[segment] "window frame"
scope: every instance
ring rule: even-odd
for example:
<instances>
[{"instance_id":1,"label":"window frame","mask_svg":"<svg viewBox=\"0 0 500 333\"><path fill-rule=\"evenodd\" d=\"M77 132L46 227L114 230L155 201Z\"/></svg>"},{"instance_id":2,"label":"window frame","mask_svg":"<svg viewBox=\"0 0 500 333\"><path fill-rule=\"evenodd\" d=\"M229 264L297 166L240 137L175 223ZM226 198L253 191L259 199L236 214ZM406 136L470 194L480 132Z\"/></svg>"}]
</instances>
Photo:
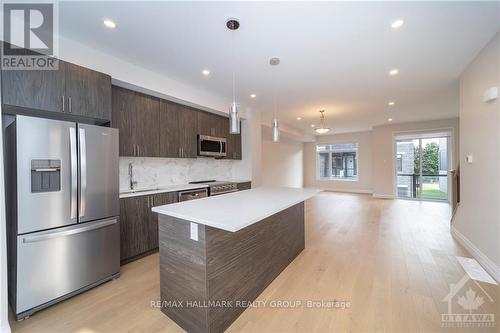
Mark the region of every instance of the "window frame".
<instances>
[{"instance_id":1,"label":"window frame","mask_svg":"<svg viewBox=\"0 0 500 333\"><path fill-rule=\"evenodd\" d=\"M344 141L346 142L322 143L316 143L314 147L315 147L316 171L316 181L324 181L359 182L360 176L359 159L360 147L358 141ZM335 145L339 145L342 144L349 144L356 145L355 152L355 158L354 162L356 166L356 177L337 177L333 176L327 177L321 177L319 167L320 169L320 156L321 152L317 151L319 146ZM335 152L331 150L326 151L329 155L327 164L328 166L329 174L332 174L333 163L332 156Z\"/></svg>"}]
</instances>

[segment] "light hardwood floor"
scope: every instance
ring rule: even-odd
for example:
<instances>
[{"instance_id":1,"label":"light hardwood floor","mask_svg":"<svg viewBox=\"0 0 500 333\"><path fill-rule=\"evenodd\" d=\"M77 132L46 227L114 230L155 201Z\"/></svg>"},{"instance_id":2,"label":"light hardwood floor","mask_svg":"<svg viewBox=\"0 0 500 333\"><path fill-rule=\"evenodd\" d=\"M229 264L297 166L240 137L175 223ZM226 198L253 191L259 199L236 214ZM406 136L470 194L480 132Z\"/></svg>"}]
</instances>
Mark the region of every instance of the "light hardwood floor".
<instances>
[{"instance_id":1,"label":"light hardwood floor","mask_svg":"<svg viewBox=\"0 0 500 333\"><path fill-rule=\"evenodd\" d=\"M442 203L375 199L367 195L342 194L325 192L306 202L306 248L268 288L257 299L268 303L262 308L248 308L229 328L229 332L326 332L331 331L458 332L500 332L500 287L483 283L479 284L492 297L494 304L482 295L484 302L478 312L495 314L497 321L496 328L441 328L441 314L447 312L447 304L441 300L449 293L449 285L460 280L465 275L455 256L471 256L451 238L449 230L450 206ZM182 330L157 309L150 306L151 301L158 299L159 287L158 253L123 267L120 278L40 312L23 322L12 322L13 332L176 332ZM342 300L350 302L349 309L313 309L302 306L295 308L272 307L283 300L293 301L322 300ZM480 293L479 289L470 282L473 289Z\"/></svg>"}]
</instances>

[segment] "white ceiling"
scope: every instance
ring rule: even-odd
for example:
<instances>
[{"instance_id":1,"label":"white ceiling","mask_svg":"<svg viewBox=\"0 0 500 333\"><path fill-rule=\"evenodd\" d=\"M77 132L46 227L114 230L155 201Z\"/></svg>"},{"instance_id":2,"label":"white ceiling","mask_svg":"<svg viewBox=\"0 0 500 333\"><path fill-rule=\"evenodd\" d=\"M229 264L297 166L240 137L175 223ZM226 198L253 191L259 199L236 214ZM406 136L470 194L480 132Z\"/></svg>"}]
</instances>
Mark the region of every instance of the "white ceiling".
<instances>
[{"instance_id":1,"label":"white ceiling","mask_svg":"<svg viewBox=\"0 0 500 333\"><path fill-rule=\"evenodd\" d=\"M500 2L314 2L60 2L60 33L69 38L195 87L229 99L231 95L231 33L224 27L227 17L238 17L242 26L234 33L237 88L237 99L243 106L266 112L266 122L272 115L274 86L277 92L278 116L283 124L311 133L311 123L318 124L319 109L325 109L327 124L337 132L364 130L393 118L395 122L424 120L458 116L458 77L465 67L500 28ZM115 30L104 28L102 18L111 18L118 24ZM281 57L281 65L272 69L267 61L273 56ZM393 20L403 18L405 25L397 30L390 28ZM399 68L400 74L394 77L387 75L390 68ZM212 73L205 78L200 72L207 67ZM397 104L391 108L386 105L392 99ZM254 100L248 96L252 93L258 94Z\"/></svg>"}]
</instances>

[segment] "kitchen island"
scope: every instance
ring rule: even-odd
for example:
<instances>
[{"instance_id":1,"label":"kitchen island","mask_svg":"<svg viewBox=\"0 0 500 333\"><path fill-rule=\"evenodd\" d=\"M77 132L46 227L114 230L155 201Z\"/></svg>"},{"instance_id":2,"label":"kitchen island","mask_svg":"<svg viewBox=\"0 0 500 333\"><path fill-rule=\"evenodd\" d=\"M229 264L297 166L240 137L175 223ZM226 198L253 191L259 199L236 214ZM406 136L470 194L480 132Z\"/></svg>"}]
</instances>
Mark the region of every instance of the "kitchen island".
<instances>
[{"instance_id":1,"label":"kitchen island","mask_svg":"<svg viewBox=\"0 0 500 333\"><path fill-rule=\"evenodd\" d=\"M156 207L152 210L159 214L160 282L160 305L163 312L183 328L190 332L223 332L288 265L304 248L304 201L315 195L318 191L309 189L281 188L256 188L250 190Z\"/></svg>"}]
</instances>

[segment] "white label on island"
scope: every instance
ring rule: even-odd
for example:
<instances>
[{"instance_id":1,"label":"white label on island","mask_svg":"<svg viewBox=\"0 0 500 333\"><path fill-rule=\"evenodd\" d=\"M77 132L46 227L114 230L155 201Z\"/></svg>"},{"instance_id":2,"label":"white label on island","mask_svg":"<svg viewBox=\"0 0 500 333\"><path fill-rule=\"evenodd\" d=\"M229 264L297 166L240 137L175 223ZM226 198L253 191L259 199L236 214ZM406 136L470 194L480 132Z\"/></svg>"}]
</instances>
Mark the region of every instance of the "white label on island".
<instances>
[{"instance_id":1,"label":"white label on island","mask_svg":"<svg viewBox=\"0 0 500 333\"><path fill-rule=\"evenodd\" d=\"M193 222L191 222L190 225L190 238L193 240L198 241L198 224Z\"/></svg>"}]
</instances>

